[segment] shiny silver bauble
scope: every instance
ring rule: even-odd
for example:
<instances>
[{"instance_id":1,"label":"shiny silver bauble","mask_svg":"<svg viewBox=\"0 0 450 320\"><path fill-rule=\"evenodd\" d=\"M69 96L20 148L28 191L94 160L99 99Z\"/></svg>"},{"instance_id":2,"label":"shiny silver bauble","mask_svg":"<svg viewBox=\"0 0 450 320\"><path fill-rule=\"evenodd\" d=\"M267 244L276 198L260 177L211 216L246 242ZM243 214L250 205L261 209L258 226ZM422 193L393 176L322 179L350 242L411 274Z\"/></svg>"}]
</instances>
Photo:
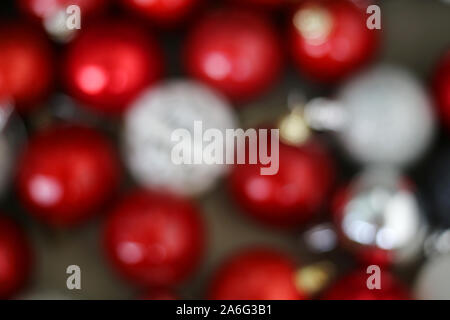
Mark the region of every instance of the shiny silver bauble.
<instances>
[{"instance_id":1,"label":"shiny silver bauble","mask_svg":"<svg viewBox=\"0 0 450 320\"><path fill-rule=\"evenodd\" d=\"M393 264L408 262L415 258L420 253L427 230L427 225L413 189L409 186L407 181L393 169L381 167L377 168L369 168L353 181L343 193L336 210L336 221L344 243L360 257L366 258L371 255L379 257L383 255Z\"/></svg>"},{"instance_id":2,"label":"shiny silver bauble","mask_svg":"<svg viewBox=\"0 0 450 320\"><path fill-rule=\"evenodd\" d=\"M179 194L188 195L198 194L207 190L223 175L227 172L228 166L224 164L190 163L177 164L173 161L172 152L174 147L178 142L172 140L172 135L176 129L187 129L193 140L195 135L194 130L195 122L201 121L202 130L217 129L225 136L225 130L236 128L236 121L232 108L225 98L208 87L193 81L185 80L173 80L161 84L146 91L134 102L125 115L125 122L123 135L124 143L124 156L128 167L135 180L145 187L168 190ZM193 156L204 151L195 147L192 139L186 144L188 144ZM203 148L207 145L205 141ZM223 150L225 155L227 150Z\"/></svg>"},{"instance_id":3,"label":"shiny silver bauble","mask_svg":"<svg viewBox=\"0 0 450 320\"><path fill-rule=\"evenodd\" d=\"M415 77L405 70L396 67L381 65L355 76L342 86L338 92L335 100L321 99L316 99L307 105L305 112L308 120L312 126L321 129L330 129L336 131L340 143L352 158L364 164L375 165L393 165L402 166L410 164L422 156L433 138L436 125L431 102L423 86Z\"/></svg>"}]
</instances>

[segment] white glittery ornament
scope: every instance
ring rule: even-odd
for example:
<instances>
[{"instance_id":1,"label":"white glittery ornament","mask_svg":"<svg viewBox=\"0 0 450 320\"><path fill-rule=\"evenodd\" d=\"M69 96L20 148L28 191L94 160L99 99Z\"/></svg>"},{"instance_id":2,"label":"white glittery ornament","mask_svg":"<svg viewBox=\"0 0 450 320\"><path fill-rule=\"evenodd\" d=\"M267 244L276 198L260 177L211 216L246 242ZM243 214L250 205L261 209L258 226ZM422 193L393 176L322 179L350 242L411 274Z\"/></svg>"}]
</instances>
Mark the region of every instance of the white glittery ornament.
<instances>
[{"instance_id":1,"label":"white glittery ornament","mask_svg":"<svg viewBox=\"0 0 450 320\"><path fill-rule=\"evenodd\" d=\"M172 141L171 136L175 129L183 128L188 130L194 139L194 122L201 121L203 131L212 128L220 130L225 138L225 129L232 129L236 127L236 121L231 107L225 98L206 86L190 80L172 80L150 89L142 94L132 105L126 113L123 139L125 146L124 155L129 169L136 180L142 185L150 188L163 189L185 195L191 195L203 192L210 188L218 178L227 172L228 168L226 164L175 164L172 158L172 149L178 142ZM203 149L193 148L192 155L203 153Z\"/></svg>"},{"instance_id":2,"label":"white glittery ornament","mask_svg":"<svg viewBox=\"0 0 450 320\"><path fill-rule=\"evenodd\" d=\"M349 247L357 250L378 249L387 252L393 263L410 262L421 250L427 229L427 225L422 213L414 192L405 186L406 180L394 170L389 168L374 167L365 170L350 186L348 197L343 205L341 214L338 220L338 227Z\"/></svg>"},{"instance_id":3,"label":"white glittery ornament","mask_svg":"<svg viewBox=\"0 0 450 320\"><path fill-rule=\"evenodd\" d=\"M380 164L407 165L417 159L425 152L433 137L435 128L435 120L430 100L422 85L409 73L399 68L388 66L378 66L353 78L341 87L335 100L315 99L308 104L305 109L305 117L313 128L335 130L343 147L356 160L366 164Z\"/></svg>"}]
</instances>

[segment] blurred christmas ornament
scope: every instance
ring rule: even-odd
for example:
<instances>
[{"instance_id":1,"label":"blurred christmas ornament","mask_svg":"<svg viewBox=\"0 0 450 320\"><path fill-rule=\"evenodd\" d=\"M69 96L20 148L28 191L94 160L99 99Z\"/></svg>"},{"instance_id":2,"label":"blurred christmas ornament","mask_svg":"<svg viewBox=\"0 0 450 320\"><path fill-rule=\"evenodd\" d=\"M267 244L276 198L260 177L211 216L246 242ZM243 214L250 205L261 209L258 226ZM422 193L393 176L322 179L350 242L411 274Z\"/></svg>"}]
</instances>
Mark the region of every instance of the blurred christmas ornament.
<instances>
[{"instance_id":1,"label":"blurred christmas ornament","mask_svg":"<svg viewBox=\"0 0 450 320\"><path fill-rule=\"evenodd\" d=\"M280 144L279 151L278 172L274 175L261 175L260 169L267 165L250 163L235 165L230 178L231 191L238 203L244 208L246 213L260 221L272 226L291 227L296 227L313 217L323 207L334 181L335 174L333 161L322 145L317 141L311 141L299 147Z\"/></svg>"},{"instance_id":2,"label":"blurred christmas ornament","mask_svg":"<svg viewBox=\"0 0 450 320\"><path fill-rule=\"evenodd\" d=\"M400 166L409 164L420 157L429 146L434 135L435 127L435 119L429 98L421 84L411 75L407 72L398 68L386 66L379 66L354 77L340 88L335 100L317 98L307 103L304 109L304 117L307 124L314 129L336 131L341 144L353 158L365 164L391 164Z\"/></svg>"},{"instance_id":3,"label":"blurred christmas ornament","mask_svg":"<svg viewBox=\"0 0 450 320\"><path fill-rule=\"evenodd\" d=\"M430 234L425 243L425 255L427 258L420 270L415 281L414 290L415 298L423 300L446 300L450 299L450 280L447 275L450 267L450 229L445 229L443 230L438 230Z\"/></svg>"},{"instance_id":4,"label":"blurred christmas ornament","mask_svg":"<svg viewBox=\"0 0 450 320\"><path fill-rule=\"evenodd\" d=\"M339 280L324 294L323 299L328 300L410 300L410 295L408 291L392 274L387 271L382 271L380 274L380 288L369 289L367 283L371 274L360 271L355 271L343 277Z\"/></svg>"},{"instance_id":5,"label":"blurred christmas ornament","mask_svg":"<svg viewBox=\"0 0 450 320\"><path fill-rule=\"evenodd\" d=\"M3 24L0 27L0 104L10 103L20 112L26 112L36 107L38 102L40 102L46 97L52 83L53 73L52 56L50 47L44 36L29 26L23 24L13 23Z\"/></svg>"},{"instance_id":6,"label":"blurred christmas ornament","mask_svg":"<svg viewBox=\"0 0 450 320\"><path fill-rule=\"evenodd\" d=\"M201 0L154 0L150 1L134 0L121 0L124 6L139 14L160 25L165 26L172 26L178 23L187 17L199 3Z\"/></svg>"},{"instance_id":7,"label":"blurred christmas ornament","mask_svg":"<svg viewBox=\"0 0 450 320\"><path fill-rule=\"evenodd\" d=\"M433 88L435 100L440 114L442 122L450 129L450 48L443 56L437 64L433 80Z\"/></svg>"},{"instance_id":8,"label":"blurred christmas ornament","mask_svg":"<svg viewBox=\"0 0 450 320\"><path fill-rule=\"evenodd\" d=\"M42 23L43 26L50 35L56 40L66 42L70 40L78 29L73 29L69 28L67 23L70 14L73 14L72 10L68 10L73 5L78 6L80 13L80 20L83 21L88 20L96 16L105 9L107 2L106 0L19 0L18 3L19 8L25 13L34 19Z\"/></svg>"},{"instance_id":9,"label":"blurred christmas ornament","mask_svg":"<svg viewBox=\"0 0 450 320\"><path fill-rule=\"evenodd\" d=\"M319 0L317 1L302 1L292 14L289 30L290 44L293 57L301 72L317 81L328 82L336 82L347 76L369 61L374 55L377 49L379 40L378 30L369 30L366 25L367 16L365 12L349 0Z\"/></svg>"},{"instance_id":10,"label":"blurred christmas ornament","mask_svg":"<svg viewBox=\"0 0 450 320\"><path fill-rule=\"evenodd\" d=\"M125 125L123 137L125 144L124 156L129 169L136 180L144 186L154 189L164 189L181 194L197 194L208 190L221 176L227 172L228 166L219 163L223 157L219 154L210 157L210 164L202 162L195 164L195 158L204 156L205 147L196 145L198 138L203 139L203 132L196 132L194 122L199 122L204 132L208 129L219 130L225 137L225 130L235 128L236 124L235 118L231 107L225 99L214 91L196 82L185 80L171 80L143 93L131 106L125 116ZM172 158L173 148L181 143L188 149L188 153L194 157L194 161L176 164ZM172 134L178 129L188 130L190 137L189 141L178 142L172 139ZM224 149L224 155L233 150L227 145Z\"/></svg>"},{"instance_id":11,"label":"blurred christmas ornament","mask_svg":"<svg viewBox=\"0 0 450 320\"><path fill-rule=\"evenodd\" d=\"M154 287L175 285L184 280L194 272L200 261L204 251L205 243L205 237L203 223L196 207L188 200L163 193L138 190L124 198L115 208L106 223L104 234L104 243L108 257L120 274L130 281L141 286Z\"/></svg>"},{"instance_id":12,"label":"blurred christmas ornament","mask_svg":"<svg viewBox=\"0 0 450 320\"><path fill-rule=\"evenodd\" d=\"M290 300L307 299L306 293L301 291L296 285L296 265L290 258L284 254L274 250L266 249L252 249L241 252L227 260L221 267L214 277L209 293L209 298L217 300Z\"/></svg>"},{"instance_id":13,"label":"blurred christmas ornament","mask_svg":"<svg viewBox=\"0 0 450 320\"><path fill-rule=\"evenodd\" d=\"M31 250L29 246L28 241L19 226L9 219L3 216L0 216L0 299L6 299L17 293L17 291L23 287L27 281L30 273L31 257Z\"/></svg>"},{"instance_id":14,"label":"blurred christmas ornament","mask_svg":"<svg viewBox=\"0 0 450 320\"><path fill-rule=\"evenodd\" d=\"M43 131L32 137L20 159L17 177L17 186L22 202L33 215L50 225L62 227L72 226L85 221L93 215L98 213L101 207L117 188L119 181L119 163L112 145L99 133L90 128L79 126L72 125L52 127Z\"/></svg>"},{"instance_id":15,"label":"blurred christmas ornament","mask_svg":"<svg viewBox=\"0 0 450 320\"><path fill-rule=\"evenodd\" d=\"M64 79L68 90L73 96L93 109L106 114L119 114L127 108L132 100L145 88L159 79L163 69L163 61L159 46L152 37L143 30L127 21L117 21L113 22L102 22L85 29L79 34L69 46L64 65Z\"/></svg>"},{"instance_id":16,"label":"blurred christmas ornament","mask_svg":"<svg viewBox=\"0 0 450 320\"><path fill-rule=\"evenodd\" d=\"M334 217L343 243L347 248L352 249L363 263L382 265L406 263L417 257L426 235L427 225L410 184L404 177L400 176L396 170L389 168L367 168L364 172L336 195L334 209Z\"/></svg>"},{"instance_id":17,"label":"blurred christmas ornament","mask_svg":"<svg viewBox=\"0 0 450 320\"><path fill-rule=\"evenodd\" d=\"M218 89L234 100L240 101L253 98L265 92L274 82L278 77L281 71L282 61L282 52L280 43L274 27L266 17L255 12L233 9L213 11L196 24L187 37L184 56L186 69L194 77Z\"/></svg>"}]
</instances>

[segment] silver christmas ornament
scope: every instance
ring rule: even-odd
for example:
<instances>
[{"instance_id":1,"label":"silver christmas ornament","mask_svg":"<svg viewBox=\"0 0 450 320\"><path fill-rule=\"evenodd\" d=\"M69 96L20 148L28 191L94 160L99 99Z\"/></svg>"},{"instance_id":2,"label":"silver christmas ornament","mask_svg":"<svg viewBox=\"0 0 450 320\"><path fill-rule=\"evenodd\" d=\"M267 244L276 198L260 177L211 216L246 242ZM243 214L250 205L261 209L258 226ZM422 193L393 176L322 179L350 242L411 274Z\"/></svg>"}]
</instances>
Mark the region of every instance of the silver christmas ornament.
<instances>
[{"instance_id":1,"label":"silver christmas ornament","mask_svg":"<svg viewBox=\"0 0 450 320\"><path fill-rule=\"evenodd\" d=\"M126 113L123 136L124 144L124 156L129 169L136 180L141 184L149 188L164 189L184 195L191 195L198 194L207 190L215 183L217 179L227 172L227 165L218 163L222 160L221 154L213 155L206 159L204 155L204 149L210 142L202 141L203 133L208 129L216 129L225 138L225 129L232 129L236 127L236 121L232 108L225 98L206 86L190 80L172 80L150 89L142 94L132 105ZM181 163L173 157L174 148L181 145L188 151L184 156L191 159L191 164L185 161ZM185 140L172 139L177 129L185 129L190 138ZM224 147L223 151L224 155L231 151Z\"/></svg>"},{"instance_id":2,"label":"silver christmas ornament","mask_svg":"<svg viewBox=\"0 0 450 320\"><path fill-rule=\"evenodd\" d=\"M417 159L425 152L433 137L435 126L435 120L430 100L423 86L409 73L399 68L382 65L367 71L353 78L341 87L334 100L322 99L316 99L307 104L304 111L306 120L312 128L321 130L326 129L336 131L341 144L354 159L365 164L387 165L407 165Z\"/></svg>"},{"instance_id":3,"label":"silver christmas ornament","mask_svg":"<svg viewBox=\"0 0 450 320\"><path fill-rule=\"evenodd\" d=\"M393 169L382 167L373 167L366 170L349 185L345 192L345 197L336 214L338 227L345 243L350 248L363 255L369 252L384 252L389 258L389 262L398 264L410 262L421 250L427 229L427 225L417 201L415 194L407 185L406 180Z\"/></svg>"}]
</instances>

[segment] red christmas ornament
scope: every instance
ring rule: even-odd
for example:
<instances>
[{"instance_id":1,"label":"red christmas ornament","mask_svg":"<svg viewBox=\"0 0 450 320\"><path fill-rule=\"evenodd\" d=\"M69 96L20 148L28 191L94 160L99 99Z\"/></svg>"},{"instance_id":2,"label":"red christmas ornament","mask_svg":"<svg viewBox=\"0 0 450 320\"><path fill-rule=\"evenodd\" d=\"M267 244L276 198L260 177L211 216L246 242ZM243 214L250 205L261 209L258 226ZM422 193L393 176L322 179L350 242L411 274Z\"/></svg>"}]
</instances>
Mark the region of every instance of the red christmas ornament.
<instances>
[{"instance_id":1,"label":"red christmas ornament","mask_svg":"<svg viewBox=\"0 0 450 320\"><path fill-rule=\"evenodd\" d=\"M28 26L19 24L3 24L0 28L0 102L9 101L21 112L26 112L35 107L37 103L44 99L48 92L52 82L53 73L52 56L50 48L44 36Z\"/></svg>"},{"instance_id":2,"label":"red christmas ornament","mask_svg":"<svg viewBox=\"0 0 450 320\"><path fill-rule=\"evenodd\" d=\"M191 75L220 90L231 98L239 101L252 98L264 92L277 78L281 71L282 59L281 47L275 30L265 16L252 12L241 10L220 10L209 14L195 26L188 36L185 48L185 62L186 68Z\"/></svg>"},{"instance_id":3,"label":"red christmas ornament","mask_svg":"<svg viewBox=\"0 0 450 320\"><path fill-rule=\"evenodd\" d=\"M325 0L311 1L307 0L301 3L293 12L289 28L290 45L293 57L300 71L316 81L327 82L335 82L355 71L372 58L377 48L379 35L377 30L371 30L367 28L366 23L368 17L364 11L348 0Z\"/></svg>"},{"instance_id":4,"label":"red christmas ornament","mask_svg":"<svg viewBox=\"0 0 450 320\"><path fill-rule=\"evenodd\" d=\"M121 113L142 90L160 78L163 69L160 49L156 42L141 29L126 22L108 22L98 24L83 30L70 46L67 53L64 68L64 78L69 92L91 108L104 113L113 114Z\"/></svg>"},{"instance_id":5,"label":"red christmas ornament","mask_svg":"<svg viewBox=\"0 0 450 320\"><path fill-rule=\"evenodd\" d=\"M187 278L197 267L203 254L204 248L204 234L203 223L197 210L190 201L172 195L149 191L139 190L127 196L113 211L106 224L104 235L104 241L107 254L116 269L128 280L139 285L150 287L157 287L174 285Z\"/></svg>"},{"instance_id":6,"label":"red christmas ornament","mask_svg":"<svg viewBox=\"0 0 450 320\"><path fill-rule=\"evenodd\" d=\"M26 238L21 229L11 220L5 217L0 217L0 299L8 299L20 289L21 289L28 279L30 271L31 257L31 251Z\"/></svg>"},{"instance_id":7,"label":"red christmas ornament","mask_svg":"<svg viewBox=\"0 0 450 320\"><path fill-rule=\"evenodd\" d=\"M330 157L325 151L323 147L316 142L309 142L300 147L296 147L280 144L279 149L279 172L274 175L261 175L260 169L267 165L257 164L248 164L236 165L231 175L230 180L231 191L238 203L245 209L246 213L262 222L272 226L289 227L295 227L311 218L323 206L334 180L334 166Z\"/></svg>"},{"instance_id":8,"label":"red christmas ornament","mask_svg":"<svg viewBox=\"0 0 450 320\"><path fill-rule=\"evenodd\" d=\"M161 25L173 25L186 17L201 0L154 0L150 1L132 0L121 0L124 5L139 14Z\"/></svg>"},{"instance_id":9,"label":"red christmas ornament","mask_svg":"<svg viewBox=\"0 0 450 320\"><path fill-rule=\"evenodd\" d=\"M145 294L140 297L140 300L177 300L178 298L173 292L167 289L164 289L160 288L158 289L153 289L146 292Z\"/></svg>"},{"instance_id":10,"label":"red christmas ornament","mask_svg":"<svg viewBox=\"0 0 450 320\"><path fill-rule=\"evenodd\" d=\"M21 10L30 16L36 19L40 20L44 20L51 17L59 11L61 10L65 12L68 7L72 5L77 5L80 9L80 13L83 20L101 11L106 7L107 1L105 0L49 0L45 1L39 0L18 0L18 5Z\"/></svg>"},{"instance_id":11,"label":"red christmas ornament","mask_svg":"<svg viewBox=\"0 0 450 320\"><path fill-rule=\"evenodd\" d=\"M306 299L306 295L297 288L295 284L295 274L296 270L295 263L288 257L283 254L276 251L265 249L252 249L240 253L234 256L223 265L215 276L212 285L210 292L210 298L220 300L291 300Z\"/></svg>"},{"instance_id":12,"label":"red christmas ornament","mask_svg":"<svg viewBox=\"0 0 450 320\"><path fill-rule=\"evenodd\" d=\"M324 295L323 299L328 300L406 300L410 299L408 292L397 280L393 275L386 271L380 272L380 289L369 289L367 284L368 280L371 275L364 272L355 271L337 281ZM372 280L369 280L369 284L372 284Z\"/></svg>"},{"instance_id":13,"label":"red christmas ornament","mask_svg":"<svg viewBox=\"0 0 450 320\"><path fill-rule=\"evenodd\" d=\"M438 63L436 69L433 81L433 88L436 102L437 106L442 118L443 123L450 129L450 50L448 50L441 59Z\"/></svg>"},{"instance_id":14,"label":"red christmas ornament","mask_svg":"<svg viewBox=\"0 0 450 320\"><path fill-rule=\"evenodd\" d=\"M32 137L20 160L17 178L18 191L24 204L32 214L51 225L58 226L71 226L82 222L95 214L116 189L119 181L119 162L113 148L105 138L97 132L86 127L76 126L58 126L46 130Z\"/></svg>"}]
</instances>

